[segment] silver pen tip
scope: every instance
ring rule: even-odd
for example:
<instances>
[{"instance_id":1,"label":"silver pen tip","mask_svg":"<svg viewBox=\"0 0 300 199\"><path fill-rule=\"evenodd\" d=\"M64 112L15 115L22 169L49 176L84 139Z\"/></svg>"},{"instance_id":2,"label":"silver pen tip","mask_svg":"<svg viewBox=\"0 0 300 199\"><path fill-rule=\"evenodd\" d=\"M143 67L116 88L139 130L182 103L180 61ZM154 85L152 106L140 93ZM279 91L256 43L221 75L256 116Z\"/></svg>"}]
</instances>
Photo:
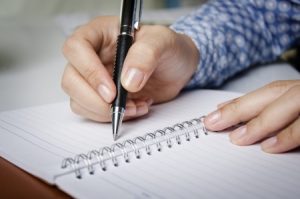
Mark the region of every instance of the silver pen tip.
<instances>
[{"instance_id":1,"label":"silver pen tip","mask_svg":"<svg viewBox=\"0 0 300 199\"><path fill-rule=\"evenodd\" d=\"M113 136L113 140L116 141L117 139L117 134L114 134Z\"/></svg>"},{"instance_id":2,"label":"silver pen tip","mask_svg":"<svg viewBox=\"0 0 300 199\"><path fill-rule=\"evenodd\" d=\"M122 107L121 109L118 107L114 107L112 111L112 125L113 137L114 141L116 141L118 137L119 130L121 126L123 118L124 113L124 109Z\"/></svg>"}]
</instances>

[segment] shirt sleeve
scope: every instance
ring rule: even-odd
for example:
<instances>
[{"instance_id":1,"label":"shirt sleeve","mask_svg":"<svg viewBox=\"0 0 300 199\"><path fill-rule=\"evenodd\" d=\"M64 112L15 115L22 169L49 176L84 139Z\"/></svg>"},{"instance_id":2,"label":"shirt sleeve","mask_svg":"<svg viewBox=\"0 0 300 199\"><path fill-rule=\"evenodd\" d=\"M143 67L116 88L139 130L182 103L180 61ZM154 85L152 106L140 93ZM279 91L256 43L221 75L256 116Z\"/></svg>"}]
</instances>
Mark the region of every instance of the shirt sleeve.
<instances>
[{"instance_id":1,"label":"shirt sleeve","mask_svg":"<svg viewBox=\"0 0 300 199\"><path fill-rule=\"evenodd\" d=\"M192 39L200 53L200 59L197 70L190 81L186 86L187 89L198 87L199 88L205 87L208 88L220 86L223 82L237 73L247 68L252 65L274 61L286 50L300 43L300 0L211 0L192 13L179 19L170 28L179 33L185 34Z\"/></svg>"}]
</instances>

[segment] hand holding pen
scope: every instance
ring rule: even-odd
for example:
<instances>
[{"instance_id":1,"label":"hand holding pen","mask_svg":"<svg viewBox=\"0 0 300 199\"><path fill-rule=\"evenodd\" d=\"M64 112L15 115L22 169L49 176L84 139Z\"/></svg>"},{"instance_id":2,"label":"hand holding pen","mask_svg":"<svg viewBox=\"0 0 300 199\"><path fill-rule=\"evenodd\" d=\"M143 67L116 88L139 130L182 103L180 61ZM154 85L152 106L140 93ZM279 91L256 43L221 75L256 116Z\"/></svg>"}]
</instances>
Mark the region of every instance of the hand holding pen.
<instances>
[{"instance_id":1,"label":"hand holding pen","mask_svg":"<svg viewBox=\"0 0 300 199\"><path fill-rule=\"evenodd\" d=\"M134 41L128 52L124 62L121 77L121 84L128 92L124 117L124 121L140 117L148 114L152 103L160 103L169 101L176 97L184 86L190 79L194 72L199 61L199 57L198 52L191 39L183 34L178 34L167 27L156 25L143 25L135 33ZM112 76L115 60L117 38L120 32L120 21L119 17L115 17L101 16L78 28L67 40L64 45L63 51L68 63L65 69L62 80L62 86L64 90L70 97L70 105L73 112L86 118L100 122L111 122L111 105L116 95L116 87L113 81Z\"/></svg>"},{"instance_id":2,"label":"hand holding pen","mask_svg":"<svg viewBox=\"0 0 300 199\"><path fill-rule=\"evenodd\" d=\"M115 62L113 77L114 82L116 86L116 96L112 104L112 123L113 139L116 140L118 136L119 129L122 122L125 110L126 104L127 92L124 88L121 83L121 75L123 67L123 64L127 55L127 53L133 42L134 36L134 30L138 30L141 16L142 0L122 0L121 13L120 34L118 37L117 42L117 46Z\"/></svg>"},{"instance_id":3,"label":"hand holding pen","mask_svg":"<svg viewBox=\"0 0 300 199\"><path fill-rule=\"evenodd\" d=\"M194 73L199 62L199 53L191 39L183 34L178 34L166 27L156 25L152 26L142 25L140 30L136 32L134 42L129 50L123 65L121 76L121 83L128 92L124 120L134 119L142 116L148 113L151 103L159 103L169 101L175 98L190 79ZM70 103L72 111L77 114L89 119L100 122L111 122L111 104L116 95L116 88L112 78L112 73L115 59L116 39L119 35L120 21L117 17L98 17L87 24L82 26L76 30L72 36L68 38L64 46L64 54L68 61L62 80L62 86L65 91L70 97ZM220 107L220 113L217 111L207 117L206 126L212 130L218 130L232 125L241 118L250 113L254 111L248 111L249 107L249 103L239 103L252 98L253 92L238 100L235 100ZM271 98L265 97L262 101L258 98L251 103L256 108L263 108L270 110L269 106L274 108L273 103L266 103L266 107L260 106L259 103L272 99L272 91L278 94L276 88L282 91L288 87L292 93L295 89L290 88L296 83L292 82L275 82L258 91L264 92L258 96L265 96L262 94L270 94ZM269 152L281 152L289 150L297 145L297 139L294 139L286 133L287 136L279 136L277 140L273 137L265 141L269 145L273 143L272 147L263 148ZM256 142L258 138L265 137L262 133L253 134L250 127L238 129L244 134L244 139L237 140L239 133L234 131L231 137L234 143L242 145L252 144L244 141ZM235 110L229 107L237 107L236 102L241 106L239 115L236 111L226 113L226 110ZM258 117L267 121L264 113L264 117ZM225 117L229 121L220 120ZM222 117L224 110L227 115ZM290 104L283 101L284 105ZM283 114L275 114L280 117ZM267 134L269 130L262 132ZM249 123L254 124L251 119ZM272 122L279 123L272 119ZM293 102L293 100L288 100L288 102ZM278 103L276 109L280 107ZM292 132L288 130L284 132Z\"/></svg>"}]
</instances>

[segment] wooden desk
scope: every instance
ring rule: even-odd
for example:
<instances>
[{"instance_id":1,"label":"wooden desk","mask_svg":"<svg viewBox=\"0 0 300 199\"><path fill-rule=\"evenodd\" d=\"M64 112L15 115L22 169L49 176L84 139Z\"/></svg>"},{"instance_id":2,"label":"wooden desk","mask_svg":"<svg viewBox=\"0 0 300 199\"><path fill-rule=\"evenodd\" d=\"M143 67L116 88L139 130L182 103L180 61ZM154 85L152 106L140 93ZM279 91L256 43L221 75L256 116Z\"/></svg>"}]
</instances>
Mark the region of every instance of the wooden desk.
<instances>
[{"instance_id":1,"label":"wooden desk","mask_svg":"<svg viewBox=\"0 0 300 199\"><path fill-rule=\"evenodd\" d=\"M41 180L35 177L20 169L14 165L4 159L0 157L0 198L7 198L11 199L18 198L31 198L48 199L48 198L63 199L72 198L54 186L49 185Z\"/></svg>"}]
</instances>

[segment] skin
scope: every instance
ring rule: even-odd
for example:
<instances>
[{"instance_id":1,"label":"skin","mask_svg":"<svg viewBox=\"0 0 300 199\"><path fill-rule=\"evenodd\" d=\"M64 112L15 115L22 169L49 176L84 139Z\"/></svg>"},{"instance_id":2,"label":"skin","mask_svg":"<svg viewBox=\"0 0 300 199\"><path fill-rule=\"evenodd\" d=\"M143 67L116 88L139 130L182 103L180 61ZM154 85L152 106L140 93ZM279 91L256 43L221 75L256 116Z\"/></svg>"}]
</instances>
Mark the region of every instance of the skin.
<instances>
[{"instance_id":1,"label":"skin","mask_svg":"<svg viewBox=\"0 0 300 199\"><path fill-rule=\"evenodd\" d=\"M125 120L133 119L147 114L152 103L160 103L170 101L176 97L191 78L195 72L200 60L199 52L191 39L185 35L176 33L167 27L159 26L148 26L144 25L136 32L135 41L129 51L124 63L121 78L122 85L128 92L128 97L125 115ZM293 81L278 81L231 101L220 104L217 110L207 116L204 122L207 128L212 131L220 131L240 123L245 123L244 125L230 133L231 142L238 145L249 145L263 141L261 145L263 150L270 153L278 153L292 150L300 145L300 121L299 117L300 109L300 80ZM100 122L111 122L110 105L116 94L116 89L112 79L112 75L116 44L116 39L119 33L119 22L118 17L98 17L87 24L77 29L66 41L63 47L63 53L68 61L62 79L62 88L70 97L70 105L73 112L86 118Z\"/></svg>"},{"instance_id":2,"label":"skin","mask_svg":"<svg viewBox=\"0 0 300 199\"><path fill-rule=\"evenodd\" d=\"M195 71L199 60L199 54L194 44L189 37L182 34L178 34L166 27L160 26L142 26L135 36L135 41L128 53L124 63L121 78L122 85L129 92L124 119L132 119L147 114L152 103L160 103L168 101L176 97ZM76 113L92 120L103 122L107 122L111 121L110 112L110 105L116 94L116 89L111 76L113 70L113 66L116 47L116 39L119 33L119 21L118 17L99 17L76 30L72 36L68 38L63 47L63 52L68 62L63 75L62 82L62 87L66 93L70 96L70 101L71 109Z\"/></svg>"},{"instance_id":3,"label":"skin","mask_svg":"<svg viewBox=\"0 0 300 199\"><path fill-rule=\"evenodd\" d=\"M232 143L243 146L261 142L261 147L265 152L274 153L279 153L288 151L300 147L300 80L292 80L290 81L279 81L273 82L259 89L233 100L219 105L217 110L208 115L205 120L205 125L209 130L216 131L220 131L240 123L246 123L229 134Z\"/></svg>"}]
</instances>

